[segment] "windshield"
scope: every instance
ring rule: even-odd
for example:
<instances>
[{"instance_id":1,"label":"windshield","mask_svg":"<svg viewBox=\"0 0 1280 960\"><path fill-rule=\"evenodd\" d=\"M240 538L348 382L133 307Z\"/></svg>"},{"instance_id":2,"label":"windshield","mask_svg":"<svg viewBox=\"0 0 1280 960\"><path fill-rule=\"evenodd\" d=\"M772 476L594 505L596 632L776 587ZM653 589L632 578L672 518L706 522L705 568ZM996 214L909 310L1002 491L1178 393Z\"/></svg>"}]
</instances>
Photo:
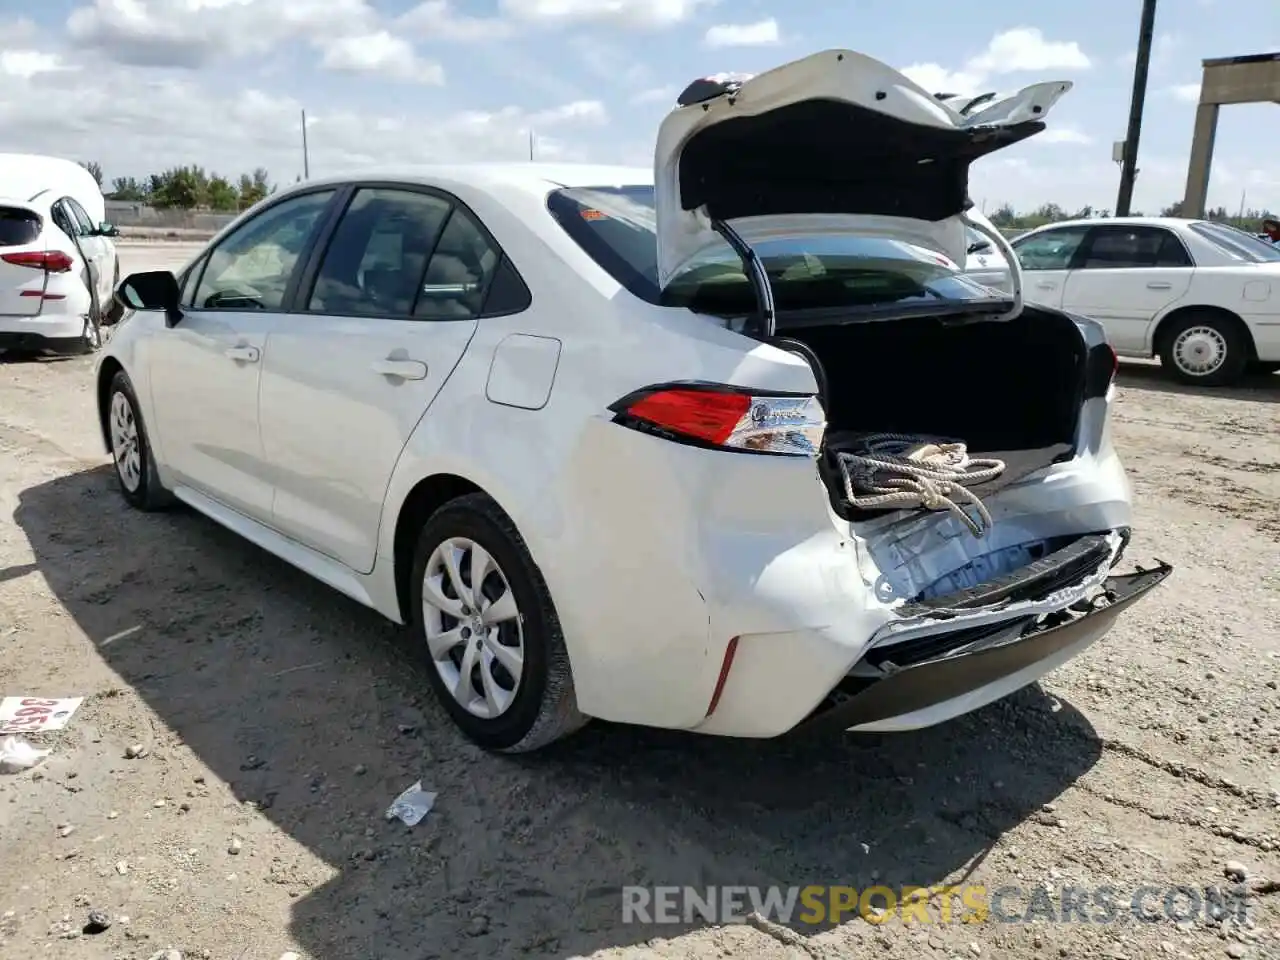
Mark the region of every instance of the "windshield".
<instances>
[{"instance_id":1,"label":"windshield","mask_svg":"<svg viewBox=\"0 0 1280 960\"><path fill-rule=\"evenodd\" d=\"M991 301L994 291L960 274L953 264L930 251L900 241L844 235L790 238L758 244L755 248L769 276L778 310L877 307L888 305ZM716 313L746 312L754 309L754 293L738 258L727 243L693 263L662 292L657 281L656 220L652 185L561 189L549 195L549 211L581 248L627 290L648 302Z\"/></svg>"},{"instance_id":2,"label":"windshield","mask_svg":"<svg viewBox=\"0 0 1280 960\"><path fill-rule=\"evenodd\" d=\"M1246 232L1224 224L1206 221L1190 223L1190 229L1213 244L1221 251L1234 259L1254 263L1265 263L1280 262L1280 249L1268 241L1259 239Z\"/></svg>"}]
</instances>

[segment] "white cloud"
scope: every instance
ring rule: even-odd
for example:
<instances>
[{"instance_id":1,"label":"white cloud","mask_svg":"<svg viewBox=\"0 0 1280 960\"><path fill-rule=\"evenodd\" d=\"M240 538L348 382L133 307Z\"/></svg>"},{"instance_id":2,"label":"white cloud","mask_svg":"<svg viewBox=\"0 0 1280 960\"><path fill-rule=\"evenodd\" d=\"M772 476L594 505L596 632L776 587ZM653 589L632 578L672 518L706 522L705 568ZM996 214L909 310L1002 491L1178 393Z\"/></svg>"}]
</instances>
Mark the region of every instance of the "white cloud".
<instances>
[{"instance_id":1,"label":"white cloud","mask_svg":"<svg viewBox=\"0 0 1280 960\"><path fill-rule=\"evenodd\" d=\"M1199 103L1201 92L1201 82L1176 85L1168 89L1168 93L1177 99L1181 101L1194 104Z\"/></svg>"},{"instance_id":2,"label":"white cloud","mask_svg":"<svg viewBox=\"0 0 1280 960\"><path fill-rule=\"evenodd\" d=\"M326 44L321 66L339 72L377 74L400 81L430 84L444 83L444 70L437 64L421 60L416 54L412 45L402 38L393 36L385 29L370 34L347 36Z\"/></svg>"},{"instance_id":3,"label":"white cloud","mask_svg":"<svg viewBox=\"0 0 1280 960\"><path fill-rule=\"evenodd\" d=\"M1012 73L1087 70L1093 64L1076 41L1048 41L1038 28L1018 27L995 34L983 52L971 58L958 70L952 70L935 63L915 63L903 69L904 74L931 93L945 92L961 94L987 92L980 88L995 76Z\"/></svg>"},{"instance_id":4,"label":"white cloud","mask_svg":"<svg viewBox=\"0 0 1280 960\"><path fill-rule=\"evenodd\" d=\"M514 19L527 22L538 22L554 24L578 24L595 23L642 29L668 27L688 20L706 0L500 0L500 9Z\"/></svg>"},{"instance_id":5,"label":"white cloud","mask_svg":"<svg viewBox=\"0 0 1280 960\"><path fill-rule=\"evenodd\" d=\"M29 79L39 74L71 70L75 69L66 63L56 54L34 50L13 49L0 52L0 75L22 79Z\"/></svg>"},{"instance_id":6,"label":"white cloud","mask_svg":"<svg viewBox=\"0 0 1280 960\"><path fill-rule=\"evenodd\" d=\"M970 61L967 66L969 70L986 74L1002 74L1014 72L1060 70L1079 70L1091 68L1092 63L1076 42L1047 41L1040 29L1028 27L1017 27L995 35L984 52Z\"/></svg>"},{"instance_id":7,"label":"white cloud","mask_svg":"<svg viewBox=\"0 0 1280 960\"><path fill-rule=\"evenodd\" d=\"M780 40L778 24L775 18L768 18L757 22L742 24L721 24L712 26L707 30L704 38L707 45L714 48L742 46L760 46L777 44Z\"/></svg>"},{"instance_id":8,"label":"white cloud","mask_svg":"<svg viewBox=\"0 0 1280 960\"><path fill-rule=\"evenodd\" d=\"M1030 142L1041 144L1076 144L1087 145L1095 142L1092 137L1075 127L1067 125L1058 127L1051 126L1034 137Z\"/></svg>"},{"instance_id":9,"label":"white cloud","mask_svg":"<svg viewBox=\"0 0 1280 960\"><path fill-rule=\"evenodd\" d=\"M96 67L95 83L86 85L73 74L57 72L6 81L6 96L0 100L0 137L10 150L71 156L101 162L108 177L143 175L175 165L196 164L229 176L264 166L278 182L291 183L302 167L299 112L307 106L311 168L314 176L367 166L479 160L527 160L530 129L555 133L555 137L538 136L539 159L590 159L581 147L580 132L608 122L604 105L587 99L533 108L511 105L494 110L447 113L409 97L377 111L331 108L256 89L238 89L233 79L222 73L203 83L195 73L161 75L107 64ZM60 103L57 112L46 109L49 102Z\"/></svg>"},{"instance_id":10,"label":"white cloud","mask_svg":"<svg viewBox=\"0 0 1280 960\"><path fill-rule=\"evenodd\" d=\"M502 40L513 34L513 23L498 17L474 17L457 13L447 0L426 0L399 17L396 22L399 27L414 32L425 39L462 42Z\"/></svg>"}]
</instances>

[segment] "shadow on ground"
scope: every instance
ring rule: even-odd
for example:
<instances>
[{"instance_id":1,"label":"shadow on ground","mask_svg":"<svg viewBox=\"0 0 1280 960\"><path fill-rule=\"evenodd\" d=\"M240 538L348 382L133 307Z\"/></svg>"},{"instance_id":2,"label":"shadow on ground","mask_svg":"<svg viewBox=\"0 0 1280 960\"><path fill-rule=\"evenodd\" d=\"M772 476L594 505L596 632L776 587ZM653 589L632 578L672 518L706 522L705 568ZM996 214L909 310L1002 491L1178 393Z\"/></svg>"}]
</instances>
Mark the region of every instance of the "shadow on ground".
<instances>
[{"instance_id":1,"label":"shadow on ground","mask_svg":"<svg viewBox=\"0 0 1280 960\"><path fill-rule=\"evenodd\" d=\"M910 885L942 882L982 857L999 835L1039 811L1096 762L1101 747L1084 717L1035 688L937 730L891 737L760 742L719 740L598 724L543 754L518 759L491 757L462 741L430 698L418 660L397 628L188 510L148 516L124 508L107 467L47 482L22 493L16 517L52 590L112 667L235 794L337 871L328 881L312 881L299 863L273 862L268 878L294 890L291 933L312 955L330 960L422 960L427 957L562 956L640 942L686 930L622 924L622 885L795 884ZM415 829L382 819L390 799L417 779L439 794L435 810Z\"/></svg>"},{"instance_id":2,"label":"shadow on ground","mask_svg":"<svg viewBox=\"0 0 1280 960\"><path fill-rule=\"evenodd\" d=\"M1124 388L1176 395L1193 396L1226 401L1242 401L1280 403L1280 375L1253 374L1245 378L1240 385L1233 387L1204 387L1182 384L1176 381L1157 364L1121 362L1117 383Z\"/></svg>"}]
</instances>

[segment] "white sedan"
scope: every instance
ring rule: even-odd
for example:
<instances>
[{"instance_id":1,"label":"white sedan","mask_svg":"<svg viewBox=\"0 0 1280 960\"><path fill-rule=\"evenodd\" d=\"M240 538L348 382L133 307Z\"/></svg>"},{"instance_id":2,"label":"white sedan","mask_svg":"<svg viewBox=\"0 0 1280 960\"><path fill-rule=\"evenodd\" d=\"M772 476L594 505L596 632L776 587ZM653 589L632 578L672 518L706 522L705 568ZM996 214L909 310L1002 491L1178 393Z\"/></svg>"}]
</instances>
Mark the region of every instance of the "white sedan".
<instances>
[{"instance_id":1,"label":"white sedan","mask_svg":"<svg viewBox=\"0 0 1280 960\"><path fill-rule=\"evenodd\" d=\"M301 183L269 198L228 227L184 271L132 274L118 292L130 310L97 367L98 416L125 500L143 510L179 500L416 633L442 706L464 733L490 750L534 750L596 718L739 737L775 737L800 725L886 732L931 726L1010 694L1086 648L1170 572L1165 564L1125 575L1114 569L1130 536L1129 486L1106 429L1116 359L1096 324L1022 302L981 285L964 277L968 165L983 154L1034 135L1068 83L1041 83L964 119L890 67L848 50L819 53L740 83L695 82L660 129L655 170L522 164L390 171Z\"/></svg>"},{"instance_id":2,"label":"white sedan","mask_svg":"<svg viewBox=\"0 0 1280 960\"><path fill-rule=\"evenodd\" d=\"M1248 372L1272 373L1280 369L1280 249L1227 225L1203 220L1134 217L1057 222L1023 234L1011 243L1023 270L1027 300L1099 320L1118 355L1144 358L1159 357L1165 369L1182 382L1212 386L1233 384Z\"/></svg>"}]
</instances>

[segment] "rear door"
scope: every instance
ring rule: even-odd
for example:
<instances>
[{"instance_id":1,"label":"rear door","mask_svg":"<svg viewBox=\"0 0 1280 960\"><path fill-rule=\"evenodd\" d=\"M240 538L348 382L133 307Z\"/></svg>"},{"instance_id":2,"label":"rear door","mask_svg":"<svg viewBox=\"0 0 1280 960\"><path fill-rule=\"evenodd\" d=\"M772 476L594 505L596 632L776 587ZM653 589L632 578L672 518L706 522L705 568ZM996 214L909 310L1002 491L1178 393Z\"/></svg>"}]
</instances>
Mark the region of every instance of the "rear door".
<instances>
[{"instance_id":1,"label":"rear door","mask_svg":"<svg viewBox=\"0 0 1280 960\"><path fill-rule=\"evenodd\" d=\"M461 358L485 310L512 313L527 306L528 296L518 276L513 274L496 243L471 212L448 194L401 184L363 184L355 190L325 249L317 253L300 287L295 307L268 336L261 387L261 424L265 454L277 480L272 523L279 531L361 573L373 569L383 500L395 465L410 435Z\"/></svg>"},{"instance_id":2,"label":"rear door","mask_svg":"<svg viewBox=\"0 0 1280 960\"><path fill-rule=\"evenodd\" d=\"M0 316L34 316L40 312L47 276L44 266L30 255L45 252L42 219L38 212L23 204L8 204L0 199Z\"/></svg>"},{"instance_id":3,"label":"rear door","mask_svg":"<svg viewBox=\"0 0 1280 960\"><path fill-rule=\"evenodd\" d=\"M1064 291L1070 268L1089 229L1081 224L1042 230L1014 240L1011 245L1019 260L1023 274L1023 296L1027 302L1051 308L1062 308Z\"/></svg>"},{"instance_id":4,"label":"rear door","mask_svg":"<svg viewBox=\"0 0 1280 960\"><path fill-rule=\"evenodd\" d=\"M1175 233L1167 228L1153 225L1110 224L1091 227L1067 280L1062 306L1069 311L1095 318L1105 326L1111 344L1119 353L1144 354L1147 349L1147 332L1156 317L1186 295L1195 269L1189 252Z\"/></svg>"},{"instance_id":5,"label":"rear door","mask_svg":"<svg viewBox=\"0 0 1280 960\"><path fill-rule=\"evenodd\" d=\"M100 235L97 225L77 200L68 196L64 201L69 214L77 228L78 232L76 239L83 256L92 264L92 273L98 302L101 306L109 303L112 294L113 268L113 246L108 239Z\"/></svg>"}]
</instances>

